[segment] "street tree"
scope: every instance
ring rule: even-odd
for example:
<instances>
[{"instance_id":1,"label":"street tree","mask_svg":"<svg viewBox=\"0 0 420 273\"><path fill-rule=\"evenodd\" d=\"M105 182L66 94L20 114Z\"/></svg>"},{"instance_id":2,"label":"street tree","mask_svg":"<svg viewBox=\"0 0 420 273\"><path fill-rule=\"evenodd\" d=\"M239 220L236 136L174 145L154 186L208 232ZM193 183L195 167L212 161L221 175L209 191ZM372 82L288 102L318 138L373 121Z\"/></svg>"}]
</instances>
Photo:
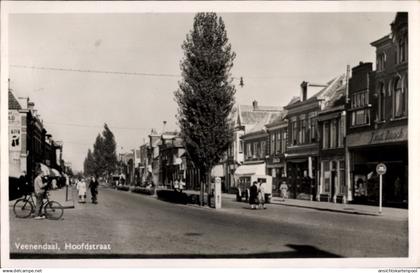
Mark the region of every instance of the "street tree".
<instances>
[{"instance_id":1,"label":"street tree","mask_svg":"<svg viewBox=\"0 0 420 273\"><path fill-rule=\"evenodd\" d=\"M98 134L95 141L93 149L93 170L94 176L99 177L104 175L105 173L105 165L104 144L104 139L101 134Z\"/></svg>"},{"instance_id":2,"label":"street tree","mask_svg":"<svg viewBox=\"0 0 420 273\"><path fill-rule=\"evenodd\" d=\"M88 152L86 157L84 161L84 171L85 175L86 175L90 176L95 175L95 162L91 149L88 149Z\"/></svg>"},{"instance_id":3,"label":"street tree","mask_svg":"<svg viewBox=\"0 0 420 273\"><path fill-rule=\"evenodd\" d=\"M230 72L236 55L232 50L222 18L213 13L197 13L194 19L193 28L187 36L182 45L184 56L181 62L182 79L179 83L179 88L175 93L175 99L178 104L178 120L188 157L193 161L195 167L199 169L202 176L200 190L201 194L201 204L203 204L204 190L204 181L210 190L211 169L219 162L232 140L233 131L229 118L234 102L235 88L233 84L233 79Z\"/></svg>"},{"instance_id":4,"label":"street tree","mask_svg":"<svg viewBox=\"0 0 420 273\"><path fill-rule=\"evenodd\" d=\"M109 128L107 124L104 125L104 130L102 134L103 136L103 156L105 167L105 173L109 179L112 174L116 171L118 162L116 150L116 143L114 135L110 129Z\"/></svg>"}]
</instances>

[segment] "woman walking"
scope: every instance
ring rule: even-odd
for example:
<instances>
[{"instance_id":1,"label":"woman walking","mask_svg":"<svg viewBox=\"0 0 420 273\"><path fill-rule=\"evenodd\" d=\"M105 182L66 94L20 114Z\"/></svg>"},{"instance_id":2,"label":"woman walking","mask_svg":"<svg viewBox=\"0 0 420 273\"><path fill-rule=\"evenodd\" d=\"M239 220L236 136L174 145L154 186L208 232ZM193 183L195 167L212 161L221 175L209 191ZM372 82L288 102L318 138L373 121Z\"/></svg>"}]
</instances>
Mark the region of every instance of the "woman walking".
<instances>
[{"instance_id":1,"label":"woman walking","mask_svg":"<svg viewBox=\"0 0 420 273\"><path fill-rule=\"evenodd\" d=\"M250 192L249 197L249 204L251 205L251 209L256 209L257 200L258 196L258 193L257 182L253 182L253 185L250 187L249 192Z\"/></svg>"}]
</instances>

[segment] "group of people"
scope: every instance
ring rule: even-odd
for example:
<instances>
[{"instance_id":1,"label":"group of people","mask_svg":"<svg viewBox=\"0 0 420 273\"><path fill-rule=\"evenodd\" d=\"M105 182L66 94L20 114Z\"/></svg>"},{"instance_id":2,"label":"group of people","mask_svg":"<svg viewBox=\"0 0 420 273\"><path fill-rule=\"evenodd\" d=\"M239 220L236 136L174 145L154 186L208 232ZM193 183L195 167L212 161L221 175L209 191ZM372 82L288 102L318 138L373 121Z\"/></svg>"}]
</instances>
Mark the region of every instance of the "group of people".
<instances>
[{"instance_id":1,"label":"group of people","mask_svg":"<svg viewBox=\"0 0 420 273\"><path fill-rule=\"evenodd\" d=\"M79 202L80 203L86 203L86 196L87 188L86 181L83 177L82 179L79 178L76 184L76 188L78 192ZM91 201L94 205L98 203L97 201L98 189L99 184L95 177L91 177L89 183L88 188L90 189L91 195Z\"/></svg>"},{"instance_id":2,"label":"group of people","mask_svg":"<svg viewBox=\"0 0 420 273\"><path fill-rule=\"evenodd\" d=\"M252 186L249 189L249 203L251 207L251 209L257 209L257 207L261 209L266 209L265 202L265 192L264 185L261 181L258 186L258 182L254 181Z\"/></svg>"}]
</instances>

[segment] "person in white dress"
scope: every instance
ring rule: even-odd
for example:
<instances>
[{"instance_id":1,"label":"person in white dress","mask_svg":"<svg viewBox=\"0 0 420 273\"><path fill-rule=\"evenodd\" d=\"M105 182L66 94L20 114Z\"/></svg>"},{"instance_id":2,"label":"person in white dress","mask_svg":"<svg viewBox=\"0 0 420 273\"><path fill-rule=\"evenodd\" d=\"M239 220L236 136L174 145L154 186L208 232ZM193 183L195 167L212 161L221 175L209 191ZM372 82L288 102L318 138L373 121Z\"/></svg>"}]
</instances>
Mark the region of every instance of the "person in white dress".
<instances>
[{"instance_id":1,"label":"person in white dress","mask_svg":"<svg viewBox=\"0 0 420 273\"><path fill-rule=\"evenodd\" d=\"M80 180L82 181L79 181L76 187L78 192L79 199L79 203L85 203L86 201L86 183L84 179Z\"/></svg>"}]
</instances>

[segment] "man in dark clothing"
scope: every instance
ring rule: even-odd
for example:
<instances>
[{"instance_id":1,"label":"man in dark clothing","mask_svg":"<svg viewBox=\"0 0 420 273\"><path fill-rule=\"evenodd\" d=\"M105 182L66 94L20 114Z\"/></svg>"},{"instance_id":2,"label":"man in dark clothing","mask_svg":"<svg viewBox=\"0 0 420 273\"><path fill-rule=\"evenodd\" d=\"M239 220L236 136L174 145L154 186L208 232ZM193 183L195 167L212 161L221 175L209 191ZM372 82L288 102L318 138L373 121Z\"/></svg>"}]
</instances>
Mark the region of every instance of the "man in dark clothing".
<instances>
[{"instance_id":1,"label":"man in dark clothing","mask_svg":"<svg viewBox=\"0 0 420 273\"><path fill-rule=\"evenodd\" d=\"M89 182L89 186L91 193L91 199L93 204L97 204L98 185L98 183L94 176L93 178L92 176L90 183Z\"/></svg>"},{"instance_id":2,"label":"man in dark clothing","mask_svg":"<svg viewBox=\"0 0 420 273\"><path fill-rule=\"evenodd\" d=\"M256 209L256 208L258 193L257 183L258 182L254 181L252 187L251 185L249 192L250 192L249 201L250 206L251 204L251 209Z\"/></svg>"}]
</instances>

